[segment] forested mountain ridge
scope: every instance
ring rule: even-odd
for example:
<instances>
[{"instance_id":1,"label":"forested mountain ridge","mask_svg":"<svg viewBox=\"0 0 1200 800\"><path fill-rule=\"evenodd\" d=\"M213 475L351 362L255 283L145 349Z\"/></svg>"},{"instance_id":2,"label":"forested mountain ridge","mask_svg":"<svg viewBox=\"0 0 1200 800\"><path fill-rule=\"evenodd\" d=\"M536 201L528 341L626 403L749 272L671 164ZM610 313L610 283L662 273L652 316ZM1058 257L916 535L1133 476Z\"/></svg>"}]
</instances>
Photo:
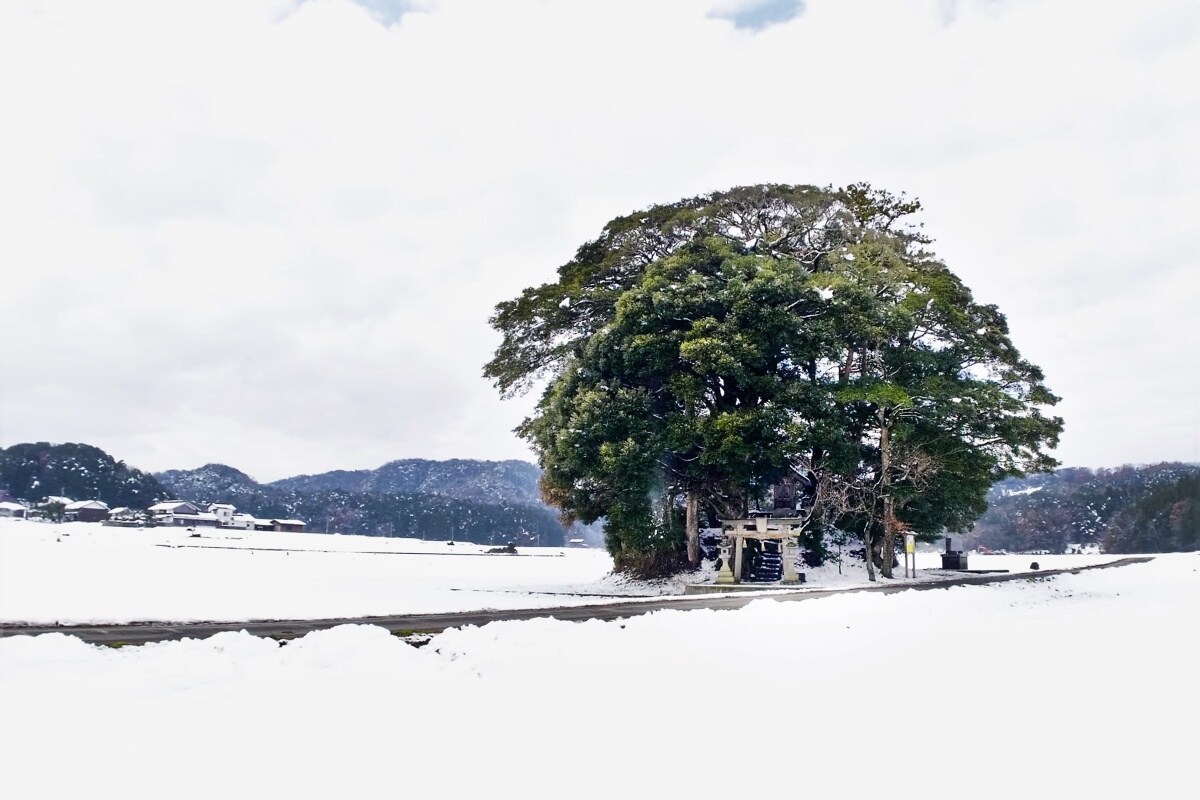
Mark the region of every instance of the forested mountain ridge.
<instances>
[{"instance_id":1,"label":"forested mountain ridge","mask_svg":"<svg viewBox=\"0 0 1200 800\"><path fill-rule=\"evenodd\" d=\"M313 491L328 491L418 493L440 494L467 499L483 499L493 501L540 503L537 486L540 472L533 464L516 460L488 461L456 459L444 461L405 459L390 462L374 470L334 471L313 475L301 475L273 482L269 485L283 489Z\"/></svg>"},{"instance_id":2,"label":"forested mountain ridge","mask_svg":"<svg viewBox=\"0 0 1200 800\"><path fill-rule=\"evenodd\" d=\"M19 443L0 450L0 487L13 497L33 504L48 496L104 500L110 507L123 506L142 509L165 499L187 500L201 504L228 503L259 518L295 518L305 521L310 531L458 540L501 544L514 541L520 544L563 545L568 535L558 517L558 511L540 502L537 496L538 469L520 461L491 462L464 460L441 462L417 460L394 461L376 470L344 471L288 479L264 485L234 467L214 463L192 470L172 470L151 474L132 468L102 450L88 444ZM600 527L572 529L570 536L600 545Z\"/></svg>"},{"instance_id":3,"label":"forested mountain ridge","mask_svg":"<svg viewBox=\"0 0 1200 800\"><path fill-rule=\"evenodd\" d=\"M568 535L558 518L558 510L542 503L537 495L538 468L520 460L495 462L458 459L449 461L397 460L373 470L338 471L291 477L263 485L227 464L209 464L194 470L175 470L158 473L159 479L180 498L203 503L231 503L241 510L262 517L287 517L305 520L313 531L333 531L371 535L458 539L484 543L563 544ZM573 526L569 535L599 546L602 536L600 527Z\"/></svg>"},{"instance_id":4,"label":"forested mountain ridge","mask_svg":"<svg viewBox=\"0 0 1200 800\"><path fill-rule=\"evenodd\" d=\"M1154 552L1175 549L1164 539L1159 547L1145 549L1164 535L1145 532L1144 515L1155 516L1158 502L1148 499L1163 491L1170 497L1174 487L1184 494L1192 487L1191 503L1196 504L1194 477L1200 474L1200 465L1168 462L1150 465L1127 465L1112 469L1064 468L1051 473L1001 481L993 486L988 495L988 510L980 517L967 537L968 545L1015 551L1047 550L1061 553L1068 543L1099 544L1114 552L1134 552L1130 549L1118 549L1137 541L1144 547L1137 552ZM1178 531L1178 542L1188 541L1186 531ZM1113 538L1114 525L1120 525L1123 533ZM1138 515L1132 510L1149 502ZM1185 502L1188 498L1180 496L1175 502Z\"/></svg>"},{"instance_id":5,"label":"forested mountain ridge","mask_svg":"<svg viewBox=\"0 0 1200 800\"><path fill-rule=\"evenodd\" d=\"M1124 553L1184 552L1200 549L1200 470L1171 482L1157 486L1133 505L1123 509L1115 515L1105 532L1102 545L1107 552Z\"/></svg>"},{"instance_id":6,"label":"forested mountain ridge","mask_svg":"<svg viewBox=\"0 0 1200 800\"><path fill-rule=\"evenodd\" d=\"M100 500L112 507L123 506L142 508L169 497L170 492L152 475L130 467L98 448L87 444L38 442L16 444L0 449L0 487L16 498L35 503L48 496L66 497L75 500Z\"/></svg>"}]
</instances>

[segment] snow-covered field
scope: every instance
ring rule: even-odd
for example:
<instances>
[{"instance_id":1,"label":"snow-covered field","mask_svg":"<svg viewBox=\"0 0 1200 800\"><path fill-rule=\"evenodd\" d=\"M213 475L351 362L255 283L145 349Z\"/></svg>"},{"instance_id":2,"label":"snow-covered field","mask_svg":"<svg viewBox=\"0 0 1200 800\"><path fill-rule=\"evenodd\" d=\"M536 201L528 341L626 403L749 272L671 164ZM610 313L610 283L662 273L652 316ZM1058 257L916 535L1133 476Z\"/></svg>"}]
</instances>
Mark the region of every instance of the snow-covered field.
<instances>
[{"instance_id":1,"label":"snow-covered field","mask_svg":"<svg viewBox=\"0 0 1200 800\"><path fill-rule=\"evenodd\" d=\"M1193 798L1200 607L1200 554L1167 555L1142 564L1041 580L898 594L846 594L801 604L760 600L739 611L665 611L617 622L514 621L446 631L418 650L377 627L345 625L284 644L240 633L115 650L58 634L0 639L0 793L11 798L286 798L873 797ZM212 591L245 601L254 571L242 563L234 580L220 571L235 565L212 552L195 561ZM574 580L601 574L605 565L582 559L528 559L528 570L555 563ZM130 547L127 556L141 566L169 570L159 593L170 598L170 581L193 578ZM80 576L86 557L63 556L69 576ZM380 575L363 566L346 570L352 577ZM281 568L258 552L247 561ZM255 581L260 591L278 589L273 579ZM549 573L530 572L527 579L553 581ZM107 579L121 581L138 572L132 568ZM163 559L183 554L155 547ZM152 596L137 610L158 608Z\"/></svg>"},{"instance_id":2,"label":"snow-covered field","mask_svg":"<svg viewBox=\"0 0 1200 800\"><path fill-rule=\"evenodd\" d=\"M0 519L0 621L85 623L94 622L297 619L471 610L483 608L530 608L598 601L565 593L602 584L612 565L606 553L597 550L521 549L518 556L485 554L488 548L471 544L339 535L203 530L195 538L184 528L125 529L86 523L47 524Z\"/></svg>"},{"instance_id":3,"label":"snow-covered field","mask_svg":"<svg viewBox=\"0 0 1200 800\"><path fill-rule=\"evenodd\" d=\"M469 544L343 535L201 530L196 537L183 528L125 529L90 523L49 524L0 518L0 621L36 623L113 623L137 621L225 621L329 618L593 604L624 597L682 593L684 579L650 585L611 577L612 560L601 550L520 548L518 556L487 554L487 547ZM1043 569L1109 561L1107 556L971 556L971 568L1026 571L1035 559ZM807 572L807 588L815 589L866 584L863 566L847 564L841 572L833 565ZM919 580L936 578L929 570L941 564L937 553L918 554Z\"/></svg>"}]
</instances>

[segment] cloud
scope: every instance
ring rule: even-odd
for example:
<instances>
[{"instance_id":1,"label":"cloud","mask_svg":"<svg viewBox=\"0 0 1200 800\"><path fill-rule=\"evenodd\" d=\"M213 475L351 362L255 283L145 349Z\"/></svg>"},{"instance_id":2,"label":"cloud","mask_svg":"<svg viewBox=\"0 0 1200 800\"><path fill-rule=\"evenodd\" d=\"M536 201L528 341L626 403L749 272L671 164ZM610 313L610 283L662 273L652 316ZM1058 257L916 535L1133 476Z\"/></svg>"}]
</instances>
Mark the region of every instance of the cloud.
<instances>
[{"instance_id":1,"label":"cloud","mask_svg":"<svg viewBox=\"0 0 1200 800\"><path fill-rule=\"evenodd\" d=\"M1200 12L1191 2L1080 5L1070 0L944 3L879 0L809 0L794 22L748 31L711 14L753 11L757 4L647 3L630 0L446 0L388 5L382 19L349 0L158 2L0 4L0 68L10 77L0 138L0 343L0 444L37 439L91 441L138 466L158 470L224 460L264 479L334 468L370 467L396 457L530 457L512 431L534 399L501 402L479 372L499 339L485 324L494 304L546 279L612 216L697 193L762 181L840 185L862 179L921 198L936 249L980 298L1006 311L1021 351L1045 369L1068 423L1059 455L1069 464L1100 465L1171 458L1200 460L1200 370L1194 309L1200 304L1193 209L1200 208L1200 89Z\"/></svg>"},{"instance_id":2,"label":"cloud","mask_svg":"<svg viewBox=\"0 0 1200 800\"><path fill-rule=\"evenodd\" d=\"M804 0L725 0L716 4L711 13L714 18L730 20L736 27L758 31L777 24L790 21L804 12Z\"/></svg>"},{"instance_id":3,"label":"cloud","mask_svg":"<svg viewBox=\"0 0 1200 800\"><path fill-rule=\"evenodd\" d=\"M398 23L404 15L420 8L423 4L406 0L353 0L356 4L367 10L370 15L384 25L392 25Z\"/></svg>"}]
</instances>

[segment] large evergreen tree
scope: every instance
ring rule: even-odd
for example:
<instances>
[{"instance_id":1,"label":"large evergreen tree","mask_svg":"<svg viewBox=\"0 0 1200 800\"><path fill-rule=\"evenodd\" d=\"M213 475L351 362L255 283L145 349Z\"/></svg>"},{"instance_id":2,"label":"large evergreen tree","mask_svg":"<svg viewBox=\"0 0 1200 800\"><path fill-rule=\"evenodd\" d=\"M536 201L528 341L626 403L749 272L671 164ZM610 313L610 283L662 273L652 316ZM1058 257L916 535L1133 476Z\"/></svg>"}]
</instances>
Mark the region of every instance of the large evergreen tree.
<instances>
[{"instance_id":1,"label":"large evergreen tree","mask_svg":"<svg viewBox=\"0 0 1200 800\"><path fill-rule=\"evenodd\" d=\"M799 464L839 483L864 502L825 509L826 522L856 529L878 558L902 526L931 534L946 526L966 524L982 510L985 490L997 478L1050 467L1042 449L1054 443L1062 422L1042 416L1037 407L1055 402L1036 367L1022 360L1008 337L1004 317L992 306L979 306L955 275L923 249L928 240L901 222L920 206L858 184L840 191L788 186L756 186L690 199L616 219L559 271L559 279L499 305L491 322L505 337L485 372L504 394L522 390L541 375L551 378L534 415L519 429L540 454L543 495L570 519L606 519L607 539L618 568L642 575L662 574L699 559L694 537L700 515L742 516L765 489Z\"/></svg>"}]
</instances>

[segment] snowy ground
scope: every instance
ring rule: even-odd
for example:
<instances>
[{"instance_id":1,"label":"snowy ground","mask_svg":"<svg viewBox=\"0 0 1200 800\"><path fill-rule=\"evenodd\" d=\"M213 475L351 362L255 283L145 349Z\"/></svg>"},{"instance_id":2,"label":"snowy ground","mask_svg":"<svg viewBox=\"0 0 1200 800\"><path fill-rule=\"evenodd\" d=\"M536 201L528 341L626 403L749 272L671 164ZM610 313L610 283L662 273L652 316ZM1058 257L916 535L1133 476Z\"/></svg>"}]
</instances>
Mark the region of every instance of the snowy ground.
<instances>
[{"instance_id":1,"label":"snowy ground","mask_svg":"<svg viewBox=\"0 0 1200 800\"><path fill-rule=\"evenodd\" d=\"M740 611L664 611L619 622L507 622L447 631L419 650L373 626L342 626L284 644L239 633L120 649L92 646L61 634L0 639L0 793L11 798L435 798L749 797L1194 798L1195 721L1199 717L1197 622L1200 617L1200 553L1162 556L1148 563L1033 581L895 594L847 594L805 603L755 602ZM227 584L211 573L214 591Z\"/></svg>"},{"instance_id":2,"label":"snowy ground","mask_svg":"<svg viewBox=\"0 0 1200 800\"><path fill-rule=\"evenodd\" d=\"M0 621L36 623L113 623L137 621L233 621L271 619L307 619L577 605L610 602L615 598L682 593L684 579L652 584L614 578L610 558L602 550L519 548L519 555L488 555L485 547L471 544L339 535L200 530L198 537L181 528L125 529L86 523L49 524L0 518ZM1112 560L1103 556L971 556L971 568L1025 571L1034 559L1044 569ZM865 584L863 566L847 564L840 573L835 565L807 571L807 588L815 589ZM919 580L937 578L938 554L919 554Z\"/></svg>"},{"instance_id":3,"label":"snowy ground","mask_svg":"<svg viewBox=\"0 0 1200 800\"><path fill-rule=\"evenodd\" d=\"M83 523L55 525L0 519L0 620L32 622L93 622L295 619L505 608L543 607L597 601L564 593L602 582L612 567L607 554L596 550L520 549L521 555L486 555L487 548L471 544L339 535L203 531L195 538L183 528L126 529Z\"/></svg>"}]
</instances>

